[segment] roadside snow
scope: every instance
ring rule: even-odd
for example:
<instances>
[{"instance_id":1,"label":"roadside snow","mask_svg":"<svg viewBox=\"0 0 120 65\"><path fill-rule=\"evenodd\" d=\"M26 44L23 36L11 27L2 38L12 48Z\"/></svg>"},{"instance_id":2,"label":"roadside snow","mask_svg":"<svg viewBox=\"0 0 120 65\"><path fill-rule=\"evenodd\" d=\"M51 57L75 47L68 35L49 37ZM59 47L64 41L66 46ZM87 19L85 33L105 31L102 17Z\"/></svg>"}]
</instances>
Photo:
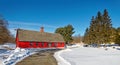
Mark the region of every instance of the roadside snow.
<instances>
[{"instance_id":1,"label":"roadside snow","mask_svg":"<svg viewBox=\"0 0 120 65\"><path fill-rule=\"evenodd\" d=\"M23 49L17 48L14 50L9 50L11 51L7 50L6 52L2 53L0 53L0 65L14 65L18 62L22 60L26 57L28 57L28 56L33 54L37 52L33 52L33 50L31 49Z\"/></svg>"},{"instance_id":2,"label":"roadside snow","mask_svg":"<svg viewBox=\"0 0 120 65\"><path fill-rule=\"evenodd\" d=\"M30 55L34 54L36 52L33 52L29 49L24 49L16 48L13 52L13 53L9 55L7 59L4 59L3 63L6 65L14 65L18 62L22 60Z\"/></svg>"},{"instance_id":3,"label":"roadside snow","mask_svg":"<svg viewBox=\"0 0 120 65\"><path fill-rule=\"evenodd\" d=\"M119 63L120 57L120 50L112 49L113 48L108 48L108 50L106 50L103 48L95 48L85 47L87 48L83 47L78 47L80 48L72 48L71 51L67 51L67 50L60 51L55 54L58 58L57 59L59 65L120 65L120 61Z\"/></svg>"},{"instance_id":4,"label":"roadside snow","mask_svg":"<svg viewBox=\"0 0 120 65\"><path fill-rule=\"evenodd\" d=\"M54 54L54 56L58 62L58 65L72 65L70 63L60 56L62 52L63 54L63 52L72 51L69 49L64 49L66 50L59 51Z\"/></svg>"},{"instance_id":5,"label":"roadside snow","mask_svg":"<svg viewBox=\"0 0 120 65\"><path fill-rule=\"evenodd\" d=\"M1 61L0 64L2 64L2 65L14 65L22 60L25 58L31 55L37 53L36 51L39 51L40 52L40 51L47 50L47 49L40 49L38 48L38 49L30 48L30 49L21 49L21 48L16 48L16 49L8 52L8 51L2 54L0 54L1 57L0 57L0 61ZM1 63L1 62L3 62ZM7 54L6 54L7 53ZM2 63L3 63L3 64Z\"/></svg>"}]
</instances>

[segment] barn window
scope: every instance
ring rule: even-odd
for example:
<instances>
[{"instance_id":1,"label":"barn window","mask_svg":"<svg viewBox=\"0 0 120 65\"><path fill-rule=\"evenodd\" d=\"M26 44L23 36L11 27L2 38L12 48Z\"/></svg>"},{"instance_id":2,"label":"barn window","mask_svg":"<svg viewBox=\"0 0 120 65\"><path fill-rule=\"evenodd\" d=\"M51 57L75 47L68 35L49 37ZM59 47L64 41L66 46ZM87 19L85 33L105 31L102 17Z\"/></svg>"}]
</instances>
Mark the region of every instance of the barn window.
<instances>
[{"instance_id":1,"label":"barn window","mask_svg":"<svg viewBox=\"0 0 120 65\"><path fill-rule=\"evenodd\" d=\"M57 42L56 43L55 41L54 46L57 47Z\"/></svg>"},{"instance_id":2,"label":"barn window","mask_svg":"<svg viewBox=\"0 0 120 65\"><path fill-rule=\"evenodd\" d=\"M63 43L60 43L61 47Z\"/></svg>"},{"instance_id":3,"label":"barn window","mask_svg":"<svg viewBox=\"0 0 120 65\"><path fill-rule=\"evenodd\" d=\"M48 44L48 47L52 47L50 46L52 45L50 41Z\"/></svg>"},{"instance_id":4,"label":"barn window","mask_svg":"<svg viewBox=\"0 0 120 65\"><path fill-rule=\"evenodd\" d=\"M36 46L40 45L38 44L40 43L36 42Z\"/></svg>"},{"instance_id":5,"label":"barn window","mask_svg":"<svg viewBox=\"0 0 120 65\"><path fill-rule=\"evenodd\" d=\"M33 46L33 44L34 43L30 42L30 46Z\"/></svg>"},{"instance_id":6,"label":"barn window","mask_svg":"<svg viewBox=\"0 0 120 65\"><path fill-rule=\"evenodd\" d=\"M44 46L44 42L42 42L41 44L42 48Z\"/></svg>"}]
</instances>

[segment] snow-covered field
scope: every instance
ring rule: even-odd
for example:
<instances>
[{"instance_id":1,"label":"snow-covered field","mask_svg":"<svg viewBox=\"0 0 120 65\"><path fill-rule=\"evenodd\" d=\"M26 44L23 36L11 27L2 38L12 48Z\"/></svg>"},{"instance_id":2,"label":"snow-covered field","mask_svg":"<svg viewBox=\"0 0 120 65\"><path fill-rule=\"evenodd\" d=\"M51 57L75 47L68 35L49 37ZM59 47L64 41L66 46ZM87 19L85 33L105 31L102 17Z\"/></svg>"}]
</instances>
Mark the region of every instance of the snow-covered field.
<instances>
[{"instance_id":1,"label":"snow-covered field","mask_svg":"<svg viewBox=\"0 0 120 65\"><path fill-rule=\"evenodd\" d=\"M60 62L57 64L62 65L120 65L120 50L117 50L112 48L108 48L108 50L105 50L105 48L98 48L84 47L80 47L78 48L66 49L58 52L56 53L57 57L55 56L56 57L58 62Z\"/></svg>"}]
</instances>

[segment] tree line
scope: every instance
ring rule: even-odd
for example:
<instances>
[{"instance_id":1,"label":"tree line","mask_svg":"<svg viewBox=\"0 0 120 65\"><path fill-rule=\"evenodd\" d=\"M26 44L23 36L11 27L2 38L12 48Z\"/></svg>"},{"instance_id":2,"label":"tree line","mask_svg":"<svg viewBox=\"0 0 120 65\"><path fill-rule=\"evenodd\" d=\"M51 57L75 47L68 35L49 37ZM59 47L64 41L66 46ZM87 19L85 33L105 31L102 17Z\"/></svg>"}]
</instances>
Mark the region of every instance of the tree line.
<instances>
[{"instance_id":1,"label":"tree line","mask_svg":"<svg viewBox=\"0 0 120 65\"><path fill-rule=\"evenodd\" d=\"M109 15L107 10L105 9L103 13L103 15L99 10L96 17L94 16L93 15L90 23L90 26L87 28L86 29L83 40L84 43L89 44L94 44L92 43L98 44L102 44L115 43L120 44L120 27L118 28L117 29L112 26L112 22Z\"/></svg>"},{"instance_id":2,"label":"tree line","mask_svg":"<svg viewBox=\"0 0 120 65\"><path fill-rule=\"evenodd\" d=\"M83 37L79 35L75 36L71 36L75 33L73 26L72 25L68 25L64 27L57 28L55 32L58 33L60 33L63 37L66 43L77 43L84 42L86 44L109 44L113 43L120 44L120 27L116 28L115 29L112 25L112 22L108 12L106 8L102 14L100 11L98 11L97 16L92 16L90 23L90 26L87 28L86 29L85 33Z\"/></svg>"},{"instance_id":3,"label":"tree line","mask_svg":"<svg viewBox=\"0 0 120 65\"><path fill-rule=\"evenodd\" d=\"M2 15L0 15L0 44L9 43L14 43L15 42L15 38L11 35L9 30L8 29L8 22L4 19Z\"/></svg>"}]
</instances>

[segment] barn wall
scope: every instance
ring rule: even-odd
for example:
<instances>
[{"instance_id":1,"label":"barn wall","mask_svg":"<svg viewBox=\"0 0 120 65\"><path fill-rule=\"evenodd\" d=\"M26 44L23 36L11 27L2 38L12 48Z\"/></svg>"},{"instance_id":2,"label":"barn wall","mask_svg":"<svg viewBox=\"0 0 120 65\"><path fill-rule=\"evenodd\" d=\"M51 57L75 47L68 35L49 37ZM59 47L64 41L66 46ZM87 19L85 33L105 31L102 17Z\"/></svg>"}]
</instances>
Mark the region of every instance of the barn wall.
<instances>
[{"instance_id":1,"label":"barn wall","mask_svg":"<svg viewBox=\"0 0 120 65\"><path fill-rule=\"evenodd\" d=\"M33 48L31 46L33 45L30 45L30 42L19 42L19 47L22 48Z\"/></svg>"},{"instance_id":2,"label":"barn wall","mask_svg":"<svg viewBox=\"0 0 120 65\"><path fill-rule=\"evenodd\" d=\"M18 43L18 47L23 48L64 48L65 47L65 43L63 42L29 42L19 41Z\"/></svg>"},{"instance_id":3,"label":"barn wall","mask_svg":"<svg viewBox=\"0 0 120 65\"><path fill-rule=\"evenodd\" d=\"M57 47L58 48L60 48L65 47L65 43L63 42L58 42Z\"/></svg>"}]
</instances>

